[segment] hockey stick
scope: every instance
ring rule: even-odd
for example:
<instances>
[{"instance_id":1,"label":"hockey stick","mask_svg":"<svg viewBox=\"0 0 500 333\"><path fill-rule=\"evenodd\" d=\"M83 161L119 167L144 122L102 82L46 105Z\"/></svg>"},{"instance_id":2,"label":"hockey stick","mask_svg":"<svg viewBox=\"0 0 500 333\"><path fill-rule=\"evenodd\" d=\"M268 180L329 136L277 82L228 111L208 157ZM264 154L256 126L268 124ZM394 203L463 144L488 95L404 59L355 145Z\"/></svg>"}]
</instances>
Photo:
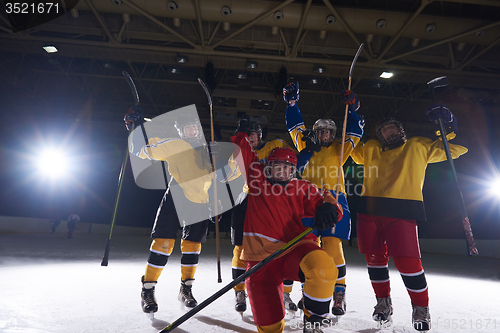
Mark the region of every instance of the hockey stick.
<instances>
[{"instance_id":1,"label":"hockey stick","mask_svg":"<svg viewBox=\"0 0 500 333\"><path fill-rule=\"evenodd\" d=\"M132 94L134 98L135 103L135 107L139 105L139 96L134 82L130 75L125 71L121 72L124 76L131 89ZM166 169L164 161L161 161L162 169L165 183L167 190L169 186L169 181L168 181ZM144 125L145 124L141 124L141 128L144 138L146 145L149 142Z\"/></svg>"},{"instance_id":2,"label":"hockey stick","mask_svg":"<svg viewBox=\"0 0 500 333\"><path fill-rule=\"evenodd\" d=\"M104 255L100 266L108 266L108 262L110 249L111 238L113 230L115 223L116 217L123 180L128 158L129 153L128 144L126 149L120 172L117 193L115 200L112 218L110 228L110 230L106 244ZM135 106L139 106L139 96L135 84L132 79L130 75L125 71L122 72L131 90L134 100ZM168 185L165 166L163 160L162 163L163 173L165 180L168 189ZM141 124L142 131L146 144L148 143L148 140L145 129L143 124ZM135 126L133 122L130 128L129 133L133 133Z\"/></svg>"},{"instance_id":3,"label":"hockey stick","mask_svg":"<svg viewBox=\"0 0 500 333\"><path fill-rule=\"evenodd\" d=\"M108 238L106 242L105 250L103 258L100 266L108 266L108 262L110 249L111 238L115 222L117 211L120 196L122 187L125 170L127 164L129 152L128 151L128 143L126 148L120 171L117 190L117 194L115 198L113 213ZM134 130L134 122L130 128L129 134Z\"/></svg>"},{"instance_id":4,"label":"hockey stick","mask_svg":"<svg viewBox=\"0 0 500 333\"><path fill-rule=\"evenodd\" d=\"M215 176L213 176L214 196L214 212L215 224L216 240L217 262L218 283L222 283L220 261L220 254L219 231L219 221L218 208L217 189ZM199 82L206 94L208 101L210 113L211 129L211 142L214 142L214 135L213 116L212 99L207 87L203 81L199 77L198 79ZM213 160L210 144L208 146L212 169L212 175L215 175L216 169L214 158Z\"/></svg>"},{"instance_id":5,"label":"hockey stick","mask_svg":"<svg viewBox=\"0 0 500 333\"><path fill-rule=\"evenodd\" d=\"M314 230L310 227L290 241L284 245L278 250L273 253L238 277L221 289L191 310L160 331L160 333L165 332L169 332L171 331L192 317L197 313L213 302L224 294L242 281L262 268L273 260L296 244L306 236Z\"/></svg>"},{"instance_id":6,"label":"hockey stick","mask_svg":"<svg viewBox=\"0 0 500 333\"><path fill-rule=\"evenodd\" d=\"M343 126L341 146L339 163L338 174L336 189L336 200L338 203L340 188L340 180L343 163L344 148L346 132L346 125L348 113L348 104L346 104L345 111ZM351 65L349 73L348 86L348 90L352 89L351 88L352 74L354 66L363 48L364 44L365 43L361 43L356 53Z\"/></svg>"},{"instance_id":7,"label":"hockey stick","mask_svg":"<svg viewBox=\"0 0 500 333\"><path fill-rule=\"evenodd\" d=\"M462 193L460 189L457 176L452 157L450 152L445 130L442 119L438 117L437 123L438 123L443 144L447 159L449 162L452 173L453 174L454 182L459 200L461 217L462 217L462 221L468 246L469 255L473 256L478 255L478 251L476 247L475 242L471 228L470 222L468 216ZM428 82L427 84L431 93L433 103L435 103L435 99L434 90L439 87L443 87L448 85L448 80L445 75L434 79Z\"/></svg>"}]
</instances>

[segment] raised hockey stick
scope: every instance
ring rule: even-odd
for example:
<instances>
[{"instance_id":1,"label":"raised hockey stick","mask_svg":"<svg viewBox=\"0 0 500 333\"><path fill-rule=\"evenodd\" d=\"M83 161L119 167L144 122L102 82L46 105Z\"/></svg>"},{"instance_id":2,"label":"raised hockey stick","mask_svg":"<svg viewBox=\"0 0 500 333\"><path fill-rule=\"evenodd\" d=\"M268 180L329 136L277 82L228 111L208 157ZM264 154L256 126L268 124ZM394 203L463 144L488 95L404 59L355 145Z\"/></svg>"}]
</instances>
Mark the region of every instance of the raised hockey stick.
<instances>
[{"instance_id":1,"label":"raised hockey stick","mask_svg":"<svg viewBox=\"0 0 500 333\"><path fill-rule=\"evenodd\" d=\"M441 118L438 118L437 122L439 126L441 136L443 143L444 150L452 172L457 193L459 200L460 211L463 225L468 246L469 255L473 256L478 255L478 250L477 250L471 227L463 197L462 193L460 189L456 172L446 136L446 132L444 128L443 122ZM448 80L445 75L434 79L428 82L427 84L431 93L433 103L435 103L435 97L434 90L439 87L443 87L448 85Z\"/></svg>"},{"instance_id":2,"label":"raised hockey stick","mask_svg":"<svg viewBox=\"0 0 500 333\"><path fill-rule=\"evenodd\" d=\"M231 282L191 310L160 331L160 332L169 332L171 331L192 317L197 313L213 302L235 286L248 277L256 272L296 244L306 236L314 230L310 227L306 229L306 230L284 245L278 250L273 253L257 264L235 279Z\"/></svg>"},{"instance_id":3,"label":"raised hockey stick","mask_svg":"<svg viewBox=\"0 0 500 333\"><path fill-rule=\"evenodd\" d=\"M348 104L346 104L345 111L343 126L341 146L339 163L338 174L336 189L336 199L338 203L340 188L340 178L342 174L341 169L342 171L343 163L344 149L346 133L346 125L348 113ZM348 90L352 89L351 88L352 74L354 66L363 48L364 44L365 43L361 43L356 53L351 65L349 73L348 86Z\"/></svg>"},{"instance_id":4,"label":"raised hockey stick","mask_svg":"<svg viewBox=\"0 0 500 333\"><path fill-rule=\"evenodd\" d=\"M215 224L216 240L217 262L218 283L222 283L221 271L220 262L220 253L219 230L219 217L218 210L217 187L217 183L215 177L213 177L214 195L214 212ZM211 142L214 142L214 135L213 116L212 99L207 87L203 81L199 78L197 79L204 90L206 94L208 101L210 113L211 129ZM215 160L213 159L210 144L208 147L212 168L212 175L216 175L215 174L216 170Z\"/></svg>"},{"instance_id":5,"label":"raised hockey stick","mask_svg":"<svg viewBox=\"0 0 500 333\"><path fill-rule=\"evenodd\" d=\"M126 149L120 172L117 193L115 200L111 223L110 226L110 230L106 244L104 255L100 266L108 266L111 238L113 230L115 223L116 217L123 180L124 173L126 168L129 153L128 144ZM139 106L139 96L134 82L130 75L125 71L122 72L131 90L133 97L135 106ZM165 183L168 190L168 183L166 173L166 169L162 160L163 176L164 174ZM141 124L142 131L146 144L148 143L148 140L145 129L143 124ZM129 133L133 133L135 123L133 123L130 128Z\"/></svg>"}]
</instances>

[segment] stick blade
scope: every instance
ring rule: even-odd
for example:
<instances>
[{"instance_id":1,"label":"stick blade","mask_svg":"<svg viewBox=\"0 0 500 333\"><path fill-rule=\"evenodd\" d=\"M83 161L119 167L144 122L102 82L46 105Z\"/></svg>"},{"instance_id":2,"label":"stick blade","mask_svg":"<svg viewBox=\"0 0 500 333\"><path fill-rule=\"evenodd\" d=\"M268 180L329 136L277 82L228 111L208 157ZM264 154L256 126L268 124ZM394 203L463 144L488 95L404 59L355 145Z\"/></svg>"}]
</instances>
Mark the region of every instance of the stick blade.
<instances>
[{"instance_id":1,"label":"stick blade","mask_svg":"<svg viewBox=\"0 0 500 333\"><path fill-rule=\"evenodd\" d=\"M136 106L139 105L139 96L137 90L137 89L133 80L127 71L123 70L122 73L130 87L134 100Z\"/></svg>"},{"instance_id":2,"label":"stick blade","mask_svg":"<svg viewBox=\"0 0 500 333\"><path fill-rule=\"evenodd\" d=\"M356 53L351 65L349 72L349 77L352 77L352 74L355 63L356 63L359 56L363 48L364 44L365 43L361 43Z\"/></svg>"},{"instance_id":3,"label":"stick blade","mask_svg":"<svg viewBox=\"0 0 500 333\"><path fill-rule=\"evenodd\" d=\"M430 87L428 88L434 89L440 87L448 86L449 83L447 78L446 76L442 76L434 79L428 82L427 85Z\"/></svg>"}]
</instances>

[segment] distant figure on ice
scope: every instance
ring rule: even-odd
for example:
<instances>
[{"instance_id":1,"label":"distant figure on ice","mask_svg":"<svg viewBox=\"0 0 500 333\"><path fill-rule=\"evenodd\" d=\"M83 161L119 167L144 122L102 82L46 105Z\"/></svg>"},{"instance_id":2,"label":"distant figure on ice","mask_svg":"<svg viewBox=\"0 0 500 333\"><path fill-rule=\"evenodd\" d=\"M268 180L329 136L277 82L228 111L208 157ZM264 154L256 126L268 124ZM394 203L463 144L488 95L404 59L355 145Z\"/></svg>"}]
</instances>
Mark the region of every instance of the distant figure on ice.
<instances>
[{"instance_id":1,"label":"distant figure on ice","mask_svg":"<svg viewBox=\"0 0 500 333\"><path fill-rule=\"evenodd\" d=\"M80 221L80 217L76 214L71 214L70 216L69 214L67 221L67 225L68 231L67 238L73 238L73 234L76 228L76 224Z\"/></svg>"},{"instance_id":2,"label":"distant figure on ice","mask_svg":"<svg viewBox=\"0 0 500 333\"><path fill-rule=\"evenodd\" d=\"M55 234L56 229L61 223L62 218L61 220L61 218L58 218L54 219L50 221L52 225L51 228L51 234Z\"/></svg>"}]
</instances>

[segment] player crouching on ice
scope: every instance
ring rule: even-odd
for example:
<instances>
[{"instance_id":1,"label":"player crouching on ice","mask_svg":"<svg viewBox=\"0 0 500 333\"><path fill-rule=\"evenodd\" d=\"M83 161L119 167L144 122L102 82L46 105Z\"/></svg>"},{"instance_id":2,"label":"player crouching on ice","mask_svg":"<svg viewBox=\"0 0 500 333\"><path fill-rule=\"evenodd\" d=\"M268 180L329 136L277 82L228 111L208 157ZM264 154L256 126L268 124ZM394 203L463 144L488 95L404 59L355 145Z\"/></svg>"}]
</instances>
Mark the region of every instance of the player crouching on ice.
<instances>
[{"instance_id":1,"label":"player crouching on ice","mask_svg":"<svg viewBox=\"0 0 500 333\"><path fill-rule=\"evenodd\" d=\"M269 154L266 165L260 162L249 142L247 133L241 132L231 138L232 142L239 146L234 155L249 188L247 212L244 225L242 258L246 261L247 269L251 268L300 234L306 230L301 221L301 217L315 217L315 227L321 230L332 228L342 217L342 210L328 191L322 193L313 185L307 181L293 178L296 169L297 159L293 151L286 148L276 148ZM321 332L321 326L330 324L327 318L338 271L331 257L316 244L316 236L309 234L283 254L246 279L246 284L249 300L257 329L260 333L283 332L285 312L283 301L283 280L287 279L304 282L304 332Z\"/></svg>"}]
</instances>

